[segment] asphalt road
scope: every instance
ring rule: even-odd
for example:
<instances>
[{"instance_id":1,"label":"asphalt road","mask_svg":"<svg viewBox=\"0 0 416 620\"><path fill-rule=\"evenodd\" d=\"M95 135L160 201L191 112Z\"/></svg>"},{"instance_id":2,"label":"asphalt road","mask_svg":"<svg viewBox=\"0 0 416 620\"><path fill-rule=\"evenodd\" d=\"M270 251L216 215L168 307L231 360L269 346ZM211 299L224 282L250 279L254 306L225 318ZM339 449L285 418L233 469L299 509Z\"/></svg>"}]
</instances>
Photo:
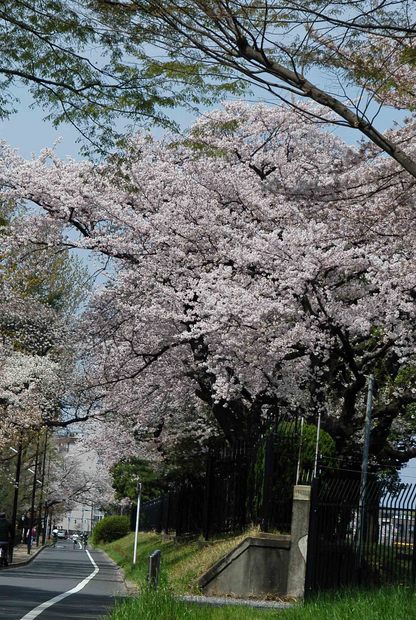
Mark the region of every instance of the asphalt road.
<instances>
[{"instance_id":1,"label":"asphalt road","mask_svg":"<svg viewBox=\"0 0 416 620\"><path fill-rule=\"evenodd\" d=\"M101 552L74 548L72 541L58 541L56 548L51 547L44 550L29 564L25 566L0 570L0 620L33 620L37 618L41 620L99 620L111 609L116 599L126 596L125 588L118 569ZM76 591L69 594L70 589Z\"/></svg>"}]
</instances>

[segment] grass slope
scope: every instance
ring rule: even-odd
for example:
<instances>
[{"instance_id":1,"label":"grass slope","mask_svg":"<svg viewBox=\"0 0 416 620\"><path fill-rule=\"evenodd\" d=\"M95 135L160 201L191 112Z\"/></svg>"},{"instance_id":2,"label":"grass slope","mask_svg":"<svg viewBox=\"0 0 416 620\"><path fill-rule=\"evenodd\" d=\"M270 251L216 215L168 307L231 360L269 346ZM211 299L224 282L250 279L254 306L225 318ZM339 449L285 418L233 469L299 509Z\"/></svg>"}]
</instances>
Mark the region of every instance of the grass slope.
<instances>
[{"instance_id":1,"label":"grass slope","mask_svg":"<svg viewBox=\"0 0 416 620\"><path fill-rule=\"evenodd\" d=\"M139 533L137 564L133 567L132 560L134 535L131 534L112 543L100 546L124 569L127 578L137 583L142 592L141 596L121 604L115 608L107 620L190 620L253 620L274 618L278 620L416 620L416 595L412 590L404 588L392 588L369 592L359 592L343 593L323 597L283 611L246 608L239 606L216 607L200 606L175 600L174 595L182 594L199 593L197 582L199 576L242 541L246 536L255 534L254 530L239 536L219 539L212 541L207 545L200 541L176 542L172 540L163 540L160 535L153 533ZM148 555L158 548L162 553L161 589L156 592L146 590L146 582Z\"/></svg>"},{"instance_id":2,"label":"grass slope","mask_svg":"<svg viewBox=\"0 0 416 620\"><path fill-rule=\"evenodd\" d=\"M111 543L99 545L123 569L127 578L137 584L141 590L146 584L148 561L148 555L159 548L161 552L161 581L177 594L199 594L198 579L201 575L248 536L256 534L257 530L251 530L239 536L225 537L212 540L207 543L203 541L189 541L179 542L168 539L163 539L161 535L154 533L139 533L136 567L132 564L134 533Z\"/></svg>"}]
</instances>

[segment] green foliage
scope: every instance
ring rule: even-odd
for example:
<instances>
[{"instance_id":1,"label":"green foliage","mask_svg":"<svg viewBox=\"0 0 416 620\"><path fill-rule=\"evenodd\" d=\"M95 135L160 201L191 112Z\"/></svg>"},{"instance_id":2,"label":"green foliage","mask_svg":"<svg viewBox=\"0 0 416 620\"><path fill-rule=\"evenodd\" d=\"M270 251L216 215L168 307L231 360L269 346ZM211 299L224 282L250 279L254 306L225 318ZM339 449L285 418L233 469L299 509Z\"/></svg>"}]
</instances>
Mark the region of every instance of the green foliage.
<instances>
[{"instance_id":1,"label":"green foliage","mask_svg":"<svg viewBox=\"0 0 416 620\"><path fill-rule=\"evenodd\" d=\"M52 251L36 252L36 255L27 254L24 258L8 264L9 279L17 295L22 298L31 298L61 313L72 314L80 304L84 301L88 291L87 280L87 271L78 258L73 256L68 252L53 253Z\"/></svg>"},{"instance_id":2,"label":"green foliage","mask_svg":"<svg viewBox=\"0 0 416 620\"><path fill-rule=\"evenodd\" d=\"M2 256L0 264L0 286L4 299L3 310L0 317L0 333L16 351L39 355L51 354L63 359L65 352L61 347L61 338L65 332L65 326L69 324L80 305L84 301L89 290L87 271L79 259L68 251L53 251L52 249L26 246L21 251L16 249ZM0 234L7 236L10 223L18 224L23 210L12 202L0 205ZM28 310L17 312L12 309L15 303L20 307Z\"/></svg>"},{"instance_id":3,"label":"green foliage","mask_svg":"<svg viewBox=\"0 0 416 620\"><path fill-rule=\"evenodd\" d=\"M121 461L112 467L111 471L112 479L112 485L115 490L118 500L127 497L136 503L137 495L137 481L142 482L142 501L145 502L159 496L171 488L175 488L178 482L204 475L206 470L206 459L203 453L201 444L193 437L184 435L177 437L175 442L165 456L163 462L156 465L139 458L132 458Z\"/></svg>"},{"instance_id":4,"label":"green foliage","mask_svg":"<svg viewBox=\"0 0 416 620\"><path fill-rule=\"evenodd\" d=\"M300 454L301 466L305 468L312 469L314 465L316 446L317 428L314 424L306 423L303 426L302 439L300 436L300 431L296 441L297 446L292 442L287 441L282 443L282 448L284 451L281 458L282 462L293 463L297 461L300 447ZM321 428L320 430L318 451L321 457L332 458L336 457L336 448L334 440L326 431ZM293 423L289 422L280 422L276 430L281 439L290 438L293 433Z\"/></svg>"},{"instance_id":5,"label":"green foliage","mask_svg":"<svg viewBox=\"0 0 416 620\"><path fill-rule=\"evenodd\" d=\"M129 531L129 518L126 516L114 515L105 517L95 525L92 536L92 540L93 544L97 544L101 542L111 542L127 535Z\"/></svg>"},{"instance_id":6,"label":"green foliage","mask_svg":"<svg viewBox=\"0 0 416 620\"><path fill-rule=\"evenodd\" d=\"M85 299L89 291L88 278L88 272L80 259L66 250L55 251L48 248L42 249L37 246L31 251L27 248L20 252L3 256L0 265L0 278L8 284L12 291L13 295L21 299L30 299L70 316ZM7 236L10 223L17 223L24 210L18 207L12 200L8 203L0 203L0 234Z\"/></svg>"},{"instance_id":7,"label":"green foliage","mask_svg":"<svg viewBox=\"0 0 416 620\"><path fill-rule=\"evenodd\" d=\"M364 58L373 27L397 40L403 48L401 61L413 67L415 63L415 51L403 35L402 21L406 12L371 7L367 14L364 0L356 3L326 3L320 34L323 40L297 33L309 19L313 22L316 8L320 3L301 2L291 7L278 3L272 6L267 3L181 2L123 2L119 0L3 0L0 7L0 45L3 53L0 71L0 118L9 116L16 109L18 86L24 85L55 126L65 121L78 128L81 136L89 141L83 150L104 152L122 144L122 134L128 130L119 121L123 118L129 128L156 123L164 127L177 128L169 117L169 111L179 105L192 112L203 106L210 105L221 97L246 93L250 84L257 84L284 99L284 90L276 93L281 77L283 89L308 95L294 77L285 78L288 69L300 77L316 64L328 73L340 69L350 80L381 93L409 89L394 77L390 84L386 79L385 63L377 47ZM240 48L239 31L245 35L250 45L264 57L263 72ZM354 60L345 55L337 37L331 36L335 16ZM362 9L372 23L368 30L351 28L351 22L357 21ZM284 70L278 76L272 62L280 63ZM389 25L384 32L381 21Z\"/></svg>"},{"instance_id":8,"label":"green foliage","mask_svg":"<svg viewBox=\"0 0 416 620\"><path fill-rule=\"evenodd\" d=\"M112 485L116 492L116 498L121 499L127 497L134 501L137 501L137 479L142 483L142 501L145 502L157 497L161 493L160 475L152 468L151 464L140 458L129 458L131 459L121 461L112 467L111 472L113 482Z\"/></svg>"},{"instance_id":9,"label":"green foliage","mask_svg":"<svg viewBox=\"0 0 416 620\"><path fill-rule=\"evenodd\" d=\"M416 386L416 366L402 366L396 376L394 382L396 386L401 387L412 387Z\"/></svg>"},{"instance_id":10,"label":"green foliage","mask_svg":"<svg viewBox=\"0 0 416 620\"><path fill-rule=\"evenodd\" d=\"M302 444L302 455L301 457L302 465L312 469L314 464L317 428L314 424L305 424L304 426ZM336 457L336 448L334 440L326 431L321 428L320 431L318 450L321 457L330 458Z\"/></svg>"},{"instance_id":11,"label":"green foliage","mask_svg":"<svg viewBox=\"0 0 416 620\"><path fill-rule=\"evenodd\" d=\"M15 459L11 458L7 451L5 451L0 456L0 509L6 512L6 515L9 519L12 512L13 498L15 489L14 484L16 464L15 463Z\"/></svg>"},{"instance_id":12,"label":"green foliage","mask_svg":"<svg viewBox=\"0 0 416 620\"><path fill-rule=\"evenodd\" d=\"M412 66L416 66L416 49L413 47L408 46L404 48L401 54L402 62L407 63Z\"/></svg>"},{"instance_id":13,"label":"green foliage","mask_svg":"<svg viewBox=\"0 0 416 620\"><path fill-rule=\"evenodd\" d=\"M411 420L412 421L416 424L416 403L411 403L407 405L407 406L404 414L406 418Z\"/></svg>"},{"instance_id":14,"label":"green foliage","mask_svg":"<svg viewBox=\"0 0 416 620\"><path fill-rule=\"evenodd\" d=\"M176 126L164 112L180 104L192 111L194 105L211 103L224 91L238 91L236 80L225 84L216 77L217 69L213 67L210 81L194 64L167 57L162 59L147 51L155 39L137 27L137 36L126 34L126 20L132 17L130 11L111 13L107 23L103 22L110 7L105 2L86 0L29 0L25 2L2 0L0 8L0 45L2 52L0 71L0 118L6 118L16 110L18 86L27 88L34 100L34 104L45 110L45 118L57 125L64 122L79 128L80 139L85 138L84 152L108 152L121 138L124 129L118 119L123 118L130 127L155 123L172 129Z\"/></svg>"},{"instance_id":15,"label":"green foliage","mask_svg":"<svg viewBox=\"0 0 416 620\"><path fill-rule=\"evenodd\" d=\"M108 620L134 620L140 618L140 620L182 620L260 620L264 618L276 617L276 611L258 609L247 607L227 605L222 607L201 605L176 600L169 590L163 589L156 591L148 589L138 597L123 603L115 608Z\"/></svg>"}]
</instances>

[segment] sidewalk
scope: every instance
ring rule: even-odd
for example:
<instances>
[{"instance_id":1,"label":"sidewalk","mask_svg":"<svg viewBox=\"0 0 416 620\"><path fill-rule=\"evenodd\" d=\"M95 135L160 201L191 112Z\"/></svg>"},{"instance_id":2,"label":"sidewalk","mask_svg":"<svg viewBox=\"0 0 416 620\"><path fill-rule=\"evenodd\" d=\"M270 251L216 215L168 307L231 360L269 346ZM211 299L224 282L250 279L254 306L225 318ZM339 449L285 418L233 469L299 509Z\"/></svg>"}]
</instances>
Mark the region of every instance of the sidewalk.
<instances>
[{"instance_id":1,"label":"sidewalk","mask_svg":"<svg viewBox=\"0 0 416 620\"><path fill-rule=\"evenodd\" d=\"M49 545L39 545L39 547L33 546L29 555L27 549L27 545L23 544L19 544L13 548L13 561L9 566L23 565L29 563L39 553Z\"/></svg>"}]
</instances>

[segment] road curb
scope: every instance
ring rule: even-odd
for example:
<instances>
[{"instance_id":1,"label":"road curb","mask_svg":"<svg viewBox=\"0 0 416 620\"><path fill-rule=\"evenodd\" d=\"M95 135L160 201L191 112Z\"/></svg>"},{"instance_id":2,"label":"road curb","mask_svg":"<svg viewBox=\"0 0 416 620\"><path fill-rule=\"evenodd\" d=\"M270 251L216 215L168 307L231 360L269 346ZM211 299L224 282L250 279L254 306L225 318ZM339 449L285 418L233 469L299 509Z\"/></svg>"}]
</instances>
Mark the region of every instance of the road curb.
<instances>
[{"instance_id":1,"label":"road curb","mask_svg":"<svg viewBox=\"0 0 416 620\"><path fill-rule=\"evenodd\" d=\"M11 563L7 566L0 567L0 570L7 570L15 568L22 566L25 566L32 562L35 558L40 553L46 548L50 546L51 545L45 545L39 548L38 548L33 552L24 560L19 562L15 562Z\"/></svg>"},{"instance_id":2,"label":"road curb","mask_svg":"<svg viewBox=\"0 0 416 620\"><path fill-rule=\"evenodd\" d=\"M175 596L177 600L198 605L221 607L230 606L238 606L252 608L275 609L283 610L294 606L294 603L289 602L254 599L248 599L227 597L213 596L187 595Z\"/></svg>"}]
</instances>

